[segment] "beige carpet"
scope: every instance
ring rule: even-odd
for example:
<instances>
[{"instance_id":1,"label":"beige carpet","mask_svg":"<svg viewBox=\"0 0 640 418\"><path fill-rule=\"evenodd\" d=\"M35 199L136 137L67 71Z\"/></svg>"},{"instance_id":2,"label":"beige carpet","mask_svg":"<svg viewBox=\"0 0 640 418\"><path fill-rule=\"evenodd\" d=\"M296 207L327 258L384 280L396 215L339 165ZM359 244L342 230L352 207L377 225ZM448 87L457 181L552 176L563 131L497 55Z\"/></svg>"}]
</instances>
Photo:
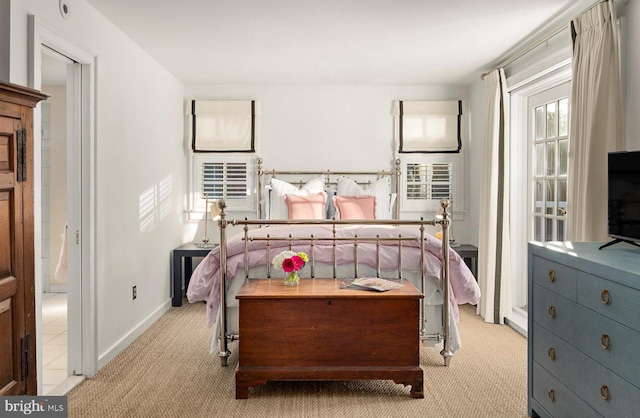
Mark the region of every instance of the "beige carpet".
<instances>
[{"instance_id":1,"label":"beige carpet","mask_svg":"<svg viewBox=\"0 0 640 418\"><path fill-rule=\"evenodd\" d=\"M188 305L172 308L128 348L115 358L92 379L88 379L68 395L69 417L344 417L497 417L520 418L527 417L526 402L526 339L506 326L487 324L474 314L474 306L461 306L460 328L464 347L452 358L451 367L445 368L437 349L422 346L421 359L425 380L425 399L411 399L408 388L389 381L301 382L273 382L250 389L248 400L235 400L234 371L237 364L237 342L230 345L232 355L226 368L220 367L218 357L209 354L211 330L205 326L204 313L205 304Z\"/></svg>"}]
</instances>

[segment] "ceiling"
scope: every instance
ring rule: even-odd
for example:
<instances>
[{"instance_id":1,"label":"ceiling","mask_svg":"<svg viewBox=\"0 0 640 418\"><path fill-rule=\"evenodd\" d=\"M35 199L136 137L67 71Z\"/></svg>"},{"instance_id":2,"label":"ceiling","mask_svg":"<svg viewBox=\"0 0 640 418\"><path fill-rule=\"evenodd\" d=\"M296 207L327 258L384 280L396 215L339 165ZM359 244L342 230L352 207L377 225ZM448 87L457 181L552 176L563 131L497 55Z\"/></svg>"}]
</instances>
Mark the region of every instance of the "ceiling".
<instances>
[{"instance_id":1,"label":"ceiling","mask_svg":"<svg viewBox=\"0 0 640 418\"><path fill-rule=\"evenodd\" d=\"M541 30L571 11L576 15L592 0L268 0L87 0L99 11L185 84L324 84L389 85L465 85L477 80L482 73L504 59L506 52L521 44Z\"/></svg>"}]
</instances>

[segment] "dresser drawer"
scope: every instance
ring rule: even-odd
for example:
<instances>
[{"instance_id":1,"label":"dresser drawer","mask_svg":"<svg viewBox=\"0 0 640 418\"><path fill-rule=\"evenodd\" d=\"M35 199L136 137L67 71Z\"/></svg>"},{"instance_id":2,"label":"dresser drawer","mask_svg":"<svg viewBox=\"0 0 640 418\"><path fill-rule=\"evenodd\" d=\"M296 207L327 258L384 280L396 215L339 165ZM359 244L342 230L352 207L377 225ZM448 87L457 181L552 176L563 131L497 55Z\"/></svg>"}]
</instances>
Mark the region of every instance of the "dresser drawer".
<instances>
[{"instance_id":1,"label":"dresser drawer","mask_svg":"<svg viewBox=\"0 0 640 418\"><path fill-rule=\"evenodd\" d=\"M601 364L640 388L640 363L637 359L640 347L640 333L584 307L580 307L580 319L577 323L576 339L578 347L586 354Z\"/></svg>"},{"instance_id":2,"label":"dresser drawer","mask_svg":"<svg viewBox=\"0 0 640 418\"><path fill-rule=\"evenodd\" d=\"M534 324L534 342L533 363L543 367L546 371L564 384L580 398L601 414L608 417L624 417L638 416L633 411L640 411L640 390L622 378L595 361L582 352L558 338L546 330ZM550 347L555 349L555 361L550 360L547 354ZM534 374L534 387L536 377Z\"/></svg>"},{"instance_id":3,"label":"dresser drawer","mask_svg":"<svg viewBox=\"0 0 640 418\"><path fill-rule=\"evenodd\" d=\"M573 392L538 364L534 361L533 366L533 398L549 413L555 417L574 417L578 418L601 417L598 413L583 401Z\"/></svg>"},{"instance_id":4,"label":"dresser drawer","mask_svg":"<svg viewBox=\"0 0 640 418\"><path fill-rule=\"evenodd\" d=\"M575 301L576 295L576 276L578 271L570 267L536 256L533 256L533 282L538 285L548 289L567 298Z\"/></svg>"},{"instance_id":5,"label":"dresser drawer","mask_svg":"<svg viewBox=\"0 0 640 418\"><path fill-rule=\"evenodd\" d=\"M578 284L577 299L580 304L585 306L633 329L640 330L640 291L610 281L593 275L583 274Z\"/></svg>"},{"instance_id":6,"label":"dresser drawer","mask_svg":"<svg viewBox=\"0 0 640 418\"><path fill-rule=\"evenodd\" d=\"M576 361L574 354L574 348L557 336L536 323L533 323L533 334L530 334L529 338L533 338L533 361L545 368L552 375L570 387L575 390L572 386L578 379L578 371L580 366Z\"/></svg>"},{"instance_id":7,"label":"dresser drawer","mask_svg":"<svg viewBox=\"0 0 640 418\"><path fill-rule=\"evenodd\" d=\"M533 316L533 322L539 324L570 343L575 343L575 319L577 315L578 304L565 298L538 285L533 285L533 306L530 314Z\"/></svg>"}]
</instances>

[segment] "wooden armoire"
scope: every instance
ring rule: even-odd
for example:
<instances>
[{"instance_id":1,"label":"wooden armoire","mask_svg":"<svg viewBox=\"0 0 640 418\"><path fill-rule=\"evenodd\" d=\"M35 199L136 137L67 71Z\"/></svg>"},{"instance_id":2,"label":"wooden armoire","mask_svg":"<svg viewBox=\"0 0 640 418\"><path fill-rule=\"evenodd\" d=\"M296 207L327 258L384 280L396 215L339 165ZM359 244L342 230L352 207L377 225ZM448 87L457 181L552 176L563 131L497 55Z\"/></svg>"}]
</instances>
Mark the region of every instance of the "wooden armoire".
<instances>
[{"instance_id":1,"label":"wooden armoire","mask_svg":"<svg viewBox=\"0 0 640 418\"><path fill-rule=\"evenodd\" d=\"M47 96L35 90L15 85L0 82L0 395L37 395L36 367L34 245L33 130L33 108Z\"/></svg>"}]
</instances>

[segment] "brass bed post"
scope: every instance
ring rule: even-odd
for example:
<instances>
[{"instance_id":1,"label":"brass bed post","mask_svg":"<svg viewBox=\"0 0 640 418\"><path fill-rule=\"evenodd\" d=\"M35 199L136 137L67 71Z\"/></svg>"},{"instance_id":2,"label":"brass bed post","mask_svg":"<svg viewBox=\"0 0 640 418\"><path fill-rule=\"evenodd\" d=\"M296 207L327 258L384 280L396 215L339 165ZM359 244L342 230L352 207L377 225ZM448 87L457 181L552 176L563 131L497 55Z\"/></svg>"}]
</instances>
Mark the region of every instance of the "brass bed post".
<instances>
[{"instance_id":1,"label":"brass bed post","mask_svg":"<svg viewBox=\"0 0 640 418\"><path fill-rule=\"evenodd\" d=\"M420 291L424 294L426 286L426 274L424 250L425 241L424 234L425 229L423 219L421 216L420 233L420 251L421 255L420 259L421 281L421 287ZM425 327L426 303L426 298L422 298L420 310L420 336L425 337L427 332Z\"/></svg>"},{"instance_id":2,"label":"brass bed post","mask_svg":"<svg viewBox=\"0 0 640 418\"><path fill-rule=\"evenodd\" d=\"M220 218L218 221L220 232L220 251L219 253L220 261L220 334L219 351L218 355L220 359L222 367L226 367L228 358L231 354L227 347L226 325L226 285L227 265L226 248L227 250L226 233L226 228L228 223L225 212L226 202L222 199L218 201L218 207L220 210Z\"/></svg>"},{"instance_id":3,"label":"brass bed post","mask_svg":"<svg viewBox=\"0 0 640 418\"><path fill-rule=\"evenodd\" d=\"M450 293L449 258L449 228L450 222L448 208L450 204L449 200L445 199L441 200L442 213L442 218L439 222L442 227L442 257L443 275L442 279L443 295L443 310L444 344L443 349L440 354L444 357L445 366L449 366L453 353L451 349L450 332Z\"/></svg>"},{"instance_id":4,"label":"brass bed post","mask_svg":"<svg viewBox=\"0 0 640 418\"><path fill-rule=\"evenodd\" d=\"M395 188L396 198L394 203L395 205L395 219L399 221L400 215L400 203L399 205L400 197L400 187L401 165L401 161L399 158L395 160Z\"/></svg>"},{"instance_id":5,"label":"brass bed post","mask_svg":"<svg viewBox=\"0 0 640 418\"><path fill-rule=\"evenodd\" d=\"M256 199L256 211L257 219L263 219L262 197L262 183L263 179L262 178L263 174L262 165L263 160L259 156L256 160L256 176L257 180Z\"/></svg>"}]
</instances>

